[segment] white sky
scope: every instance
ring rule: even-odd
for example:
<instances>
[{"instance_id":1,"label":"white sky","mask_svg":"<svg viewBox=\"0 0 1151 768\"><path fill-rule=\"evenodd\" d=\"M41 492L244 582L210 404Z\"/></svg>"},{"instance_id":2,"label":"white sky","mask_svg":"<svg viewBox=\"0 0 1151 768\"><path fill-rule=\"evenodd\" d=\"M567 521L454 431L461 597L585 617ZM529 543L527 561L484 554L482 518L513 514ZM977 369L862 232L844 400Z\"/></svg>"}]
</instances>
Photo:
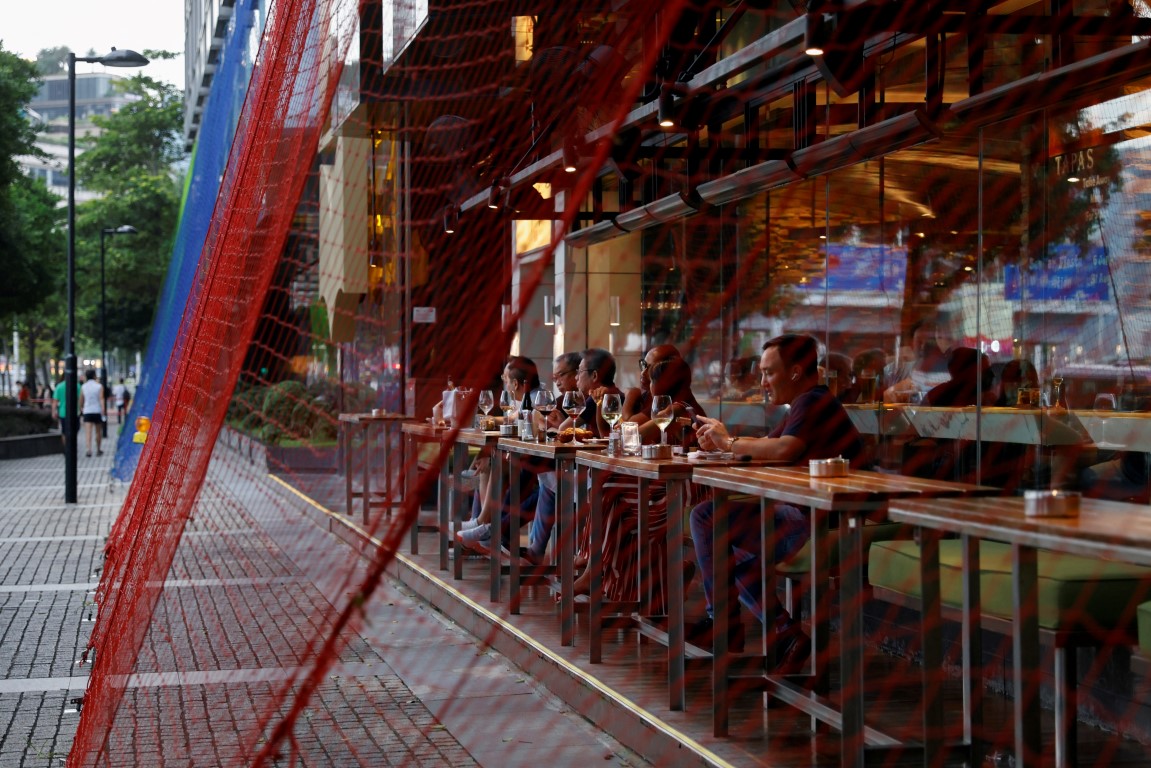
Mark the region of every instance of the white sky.
<instances>
[{"instance_id":1,"label":"white sky","mask_svg":"<svg viewBox=\"0 0 1151 768\"><path fill-rule=\"evenodd\" d=\"M181 56L170 61L153 61L144 70L150 77L172 83L182 91L184 83L184 0L0 0L0 42L5 50L33 60L40 49L65 45L82 57L92 48L100 56L113 48L141 51L146 49L175 51ZM77 64L78 71L99 71L99 65ZM124 75L132 75L136 70L112 70Z\"/></svg>"}]
</instances>

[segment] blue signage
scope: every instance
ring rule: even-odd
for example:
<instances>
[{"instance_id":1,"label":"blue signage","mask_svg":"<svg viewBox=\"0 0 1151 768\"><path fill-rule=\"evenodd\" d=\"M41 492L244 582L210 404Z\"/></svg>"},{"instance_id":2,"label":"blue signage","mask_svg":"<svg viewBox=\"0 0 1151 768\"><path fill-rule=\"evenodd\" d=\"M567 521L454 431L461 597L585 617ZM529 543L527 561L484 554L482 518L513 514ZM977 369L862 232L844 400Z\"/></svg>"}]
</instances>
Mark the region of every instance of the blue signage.
<instances>
[{"instance_id":1,"label":"blue signage","mask_svg":"<svg viewBox=\"0 0 1151 768\"><path fill-rule=\"evenodd\" d=\"M821 249L827 257L827 273L814 276L798 287L810 291L860 291L890 293L902 293L905 287L907 256L906 248L901 246L853 245L830 245Z\"/></svg>"},{"instance_id":2,"label":"blue signage","mask_svg":"<svg viewBox=\"0 0 1151 768\"><path fill-rule=\"evenodd\" d=\"M1110 295L1107 256L1104 247L1096 246L1081 252L1078 246L1068 244L1049 247L1049 258L1041 263L1033 263L1024 271L1017 265L1005 265L1004 292L1005 299L1014 300L1109 301Z\"/></svg>"}]
</instances>

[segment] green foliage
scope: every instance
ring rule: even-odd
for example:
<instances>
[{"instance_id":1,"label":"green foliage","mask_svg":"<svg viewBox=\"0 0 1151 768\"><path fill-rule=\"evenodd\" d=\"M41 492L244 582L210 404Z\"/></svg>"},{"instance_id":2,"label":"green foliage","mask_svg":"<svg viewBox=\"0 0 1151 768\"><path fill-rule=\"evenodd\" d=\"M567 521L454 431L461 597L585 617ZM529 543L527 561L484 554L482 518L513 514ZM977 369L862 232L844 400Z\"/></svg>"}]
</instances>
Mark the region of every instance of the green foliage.
<instances>
[{"instance_id":1,"label":"green foliage","mask_svg":"<svg viewBox=\"0 0 1151 768\"><path fill-rule=\"evenodd\" d=\"M229 404L226 419L235 428L257 437L268 444L302 444L315 445L331 443L338 438L340 404L338 383L325 381L314 382L306 386L294 379L266 387L252 384L238 386ZM376 395L369 387L357 385L344 391L345 400L343 410L361 412L370 409Z\"/></svg>"},{"instance_id":2,"label":"green foliage","mask_svg":"<svg viewBox=\"0 0 1151 768\"><path fill-rule=\"evenodd\" d=\"M46 409L19 407L0 405L0 438L41 434L49 432L53 426L54 421L50 410Z\"/></svg>"},{"instance_id":3,"label":"green foliage","mask_svg":"<svg viewBox=\"0 0 1151 768\"><path fill-rule=\"evenodd\" d=\"M184 159L182 139L182 96L172 85L139 75L116 83L116 87L137 99L110 116L93 118L102 131L77 160L77 179L88 189L104 192L105 196L77 207L77 294L96 299L77 302L77 330L91 350L99 347L101 331L101 231L129 224L138 230L138 235L112 235L105 238L103 283L106 311L107 346L109 351L141 349L146 345L171 254L179 214L180 182L172 166ZM148 51L149 58L169 58L165 52Z\"/></svg>"},{"instance_id":4,"label":"green foliage","mask_svg":"<svg viewBox=\"0 0 1151 768\"><path fill-rule=\"evenodd\" d=\"M57 207L58 199L39 181L18 175L0 194L0 273L4 278L0 283L0 319L37 311L62 280L66 249L61 209Z\"/></svg>"},{"instance_id":5,"label":"green foliage","mask_svg":"<svg viewBox=\"0 0 1151 768\"><path fill-rule=\"evenodd\" d=\"M28 104L38 91L38 74L34 64L21 58L15 54L4 50L0 43L0 195L21 173L15 158L20 155L39 154L34 146L35 130L26 112Z\"/></svg>"},{"instance_id":6,"label":"green foliage","mask_svg":"<svg viewBox=\"0 0 1151 768\"><path fill-rule=\"evenodd\" d=\"M262 436L265 442L275 444L285 437L297 439L302 436L310 433L310 425L307 421L308 414L297 409L300 404L307 404L310 397L303 383L293 380L285 380L266 389L262 410L263 422Z\"/></svg>"},{"instance_id":7,"label":"green foliage","mask_svg":"<svg viewBox=\"0 0 1151 768\"><path fill-rule=\"evenodd\" d=\"M60 221L56 200L41 182L34 182L21 174L16 159L17 155L39 154L34 146L35 132L26 110L28 104L38 91L38 75L34 64L0 48L0 274L4 278L0 287L0 320L9 320L17 313L34 311L50 294L56 272L52 265L61 263L63 241L58 228Z\"/></svg>"},{"instance_id":8,"label":"green foliage","mask_svg":"<svg viewBox=\"0 0 1151 768\"><path fill-rule=\"evenodd\" d=\"M70 49L64 45L40 50L37 54L35 64L37 71L42 75L51 75L66 74Z\"/></svg>"},{"instance_id":9,"label":"green foliage","mask_svg":"<svg viewBox=\"0 0 1151 768\"><path fill-rule=\"evenodd\" d=\"M115 83L116 89L137 98L109 117L95 116L92 121L101 131L98 138L88 140L89 146L77 160L78 180L88 189L117 193L135 186L144 178L170 175L172 165L184 158L181 133L183 116L182 95L170 84L154 80L140 73L132 77Z\"/></svg>"}]
</instances>

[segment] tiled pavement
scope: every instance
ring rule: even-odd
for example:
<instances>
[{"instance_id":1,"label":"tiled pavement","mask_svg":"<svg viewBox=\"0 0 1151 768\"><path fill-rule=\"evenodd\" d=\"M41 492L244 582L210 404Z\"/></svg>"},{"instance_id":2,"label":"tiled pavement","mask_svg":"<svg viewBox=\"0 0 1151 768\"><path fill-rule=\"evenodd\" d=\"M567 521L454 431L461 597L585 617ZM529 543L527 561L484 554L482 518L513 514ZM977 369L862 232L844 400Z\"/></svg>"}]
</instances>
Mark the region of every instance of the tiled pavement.
<instances>
[{"instance_id":1,"label":"tiled pavement","mask_svg":"<svg viewBox=\"0 0 1151 768\"><path fill-rule=\"evenodd\" d=\"M255 723L302 660L303 645L327 624L328 603L354 588L358 557L299 512L300 502L235 453L219 449L178 551L110 739L107 765L219 765L243 763L241 732ZM637 765L643 762L532 683L523 673L389 581L366 606L363 619L295 729L300 765L497 765L504 766ZM79 504L63 504L63 456L0 461L0 767L62 765L79 723L72 701L83 693L89 666L77 664L92 628L92 593L98 581L104 539L120 509L127 488L109 480L111 457L79 458Z\"/></svg>"}]
</instances>

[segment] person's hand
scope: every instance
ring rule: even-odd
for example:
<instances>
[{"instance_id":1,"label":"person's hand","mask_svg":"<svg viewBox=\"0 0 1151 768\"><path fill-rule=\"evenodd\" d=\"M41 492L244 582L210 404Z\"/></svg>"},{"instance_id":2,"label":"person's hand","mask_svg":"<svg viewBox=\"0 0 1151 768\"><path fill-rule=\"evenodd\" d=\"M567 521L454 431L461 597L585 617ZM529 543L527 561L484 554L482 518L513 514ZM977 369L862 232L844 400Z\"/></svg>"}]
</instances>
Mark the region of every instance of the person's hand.
<instances>
[{"instance_id":1,"label":"person's hand","mask_svg":"<svg viewBox=\"0 0 1151 768\"><path fill-rule=\"evenodd\" d=\"M487 474L490 469L490 456L479 456L472 462L471 469L478 474Z\"/></svg>"},{"instance_id":2,"label":"person's hand","mask_svg":"<svg viewBox=\"0 0 1151 768\"><path fill-rule=\"evenodd\" d=\"M589 391L588 396L597 402L601 402L603 396L607 391L607 387L600 386L593 389Z\"/></svg>"},{"instance_id":3,"label":"person's hand","mask_svg":"<svg viewBox=\"0 0 1151 768\"><path fill-rule=\"evenodd\" d=\"M723 423L716 419L700 416L698 420L698 425L696 431L697 437L701 450L708 451L725 451L730 449L731 440Z\"/></svg>"}]
</instances>

